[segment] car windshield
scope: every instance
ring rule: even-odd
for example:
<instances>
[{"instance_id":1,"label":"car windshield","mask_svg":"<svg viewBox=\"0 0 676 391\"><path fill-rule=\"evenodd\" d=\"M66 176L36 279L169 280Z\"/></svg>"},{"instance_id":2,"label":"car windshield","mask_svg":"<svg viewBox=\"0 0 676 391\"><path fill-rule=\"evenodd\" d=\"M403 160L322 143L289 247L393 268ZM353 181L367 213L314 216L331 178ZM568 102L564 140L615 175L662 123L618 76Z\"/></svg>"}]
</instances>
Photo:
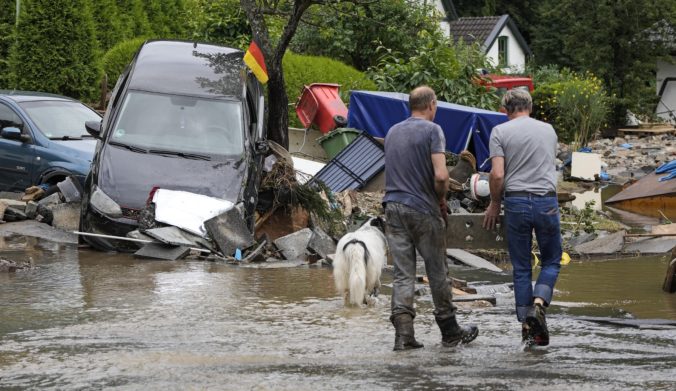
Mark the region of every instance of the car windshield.
<instances>
[{"instance_id":1,"label":"car windshield","mask_svg":"<svg viewBox=\"0 0 676 391\"><path fill-rule=\"evenodd\" d=\"M146 149L151 153L174 152L182 152L213 155L223 155L230 156L243 154L243 141L241 103L233 101L131 91L126 98L110 139L112 141Z\"/></svg>"},{"instance_id":2,"label":"car windshield","mask_svg":"<svg viewBox=\"0 0 676 391\"><path fill-rule=\"evenodd\" d=\"M89 136L84 125L86 121L100 121L101 117L96 112L79 102L67 101L29 101L19 103L35 125L46 136L52 139L80 138L84 136Z\"/></svg>"}]
</instances>

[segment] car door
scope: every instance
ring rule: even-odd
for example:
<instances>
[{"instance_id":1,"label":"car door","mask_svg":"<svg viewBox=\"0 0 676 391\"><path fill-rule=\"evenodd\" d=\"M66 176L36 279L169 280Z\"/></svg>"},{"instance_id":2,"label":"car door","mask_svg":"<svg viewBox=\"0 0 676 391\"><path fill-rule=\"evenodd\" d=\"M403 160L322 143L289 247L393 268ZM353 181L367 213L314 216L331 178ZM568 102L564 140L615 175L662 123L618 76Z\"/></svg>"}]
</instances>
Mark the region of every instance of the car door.
<instances>
[{"instance_id":1,"label":"car door","mask_svg":"<svg viewBox=\"0 0 676 391\"><path fill-rule=\"evenodd\" d=\"M33 161L35 157L34 146L30 138L24 141L11 139L4 137L0 137L0 190L11 191L21 191L32 185ZM31 136L27 126L15 110L7 104L0 102L0 133L4 129L13 127L20 129L22 133Z\"/></svg>"}]
</instances>

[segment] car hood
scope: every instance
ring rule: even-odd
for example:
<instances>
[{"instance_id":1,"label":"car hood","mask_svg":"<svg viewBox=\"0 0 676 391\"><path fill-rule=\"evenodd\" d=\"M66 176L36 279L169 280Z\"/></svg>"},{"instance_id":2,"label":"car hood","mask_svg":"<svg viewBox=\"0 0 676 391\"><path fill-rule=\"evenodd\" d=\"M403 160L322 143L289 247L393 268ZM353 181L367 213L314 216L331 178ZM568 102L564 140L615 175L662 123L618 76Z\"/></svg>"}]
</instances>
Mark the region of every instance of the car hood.
<instances>
[{"instance_id":1,"label":"car hood","mask_svg":"<svg viewBox=\"0 0 676 391\"><path fill-rule=\"evenodd\" d=\"M91 162L97 142L95 139L85 139L81 140L51 140L56 149L78 159L86 160Z\"/></svg>"},{"instance_id":2,"label":"car hood","mask_svg":"<svg viewBox=\"0 0 676 391\"><path fill-rule=\"evenodd\" d=\"M102 152L99 164L98 179L98 185L104 192L121 206L127 208L140 209L145 206L149 193L153 187L175 190L180 190L227 200L237 203L247 171L249 166L244 158L234 158L230 160L210 161L197 160L134 152L119 147L107 145Z\"/></svg>"}]
</instances>

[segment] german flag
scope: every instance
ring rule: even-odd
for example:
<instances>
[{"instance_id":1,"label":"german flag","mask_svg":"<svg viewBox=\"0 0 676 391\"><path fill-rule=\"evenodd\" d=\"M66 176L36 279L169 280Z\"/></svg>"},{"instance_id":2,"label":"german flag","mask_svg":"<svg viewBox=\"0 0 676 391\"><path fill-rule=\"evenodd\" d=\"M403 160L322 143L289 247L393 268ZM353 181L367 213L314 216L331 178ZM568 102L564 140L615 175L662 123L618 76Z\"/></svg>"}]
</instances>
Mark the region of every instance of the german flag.
<instances>
[{"instance_id":1,"label":"german flag","mask_svg":"<svg viewBox=\"0 0 676 391\"><path fill-rule=\"evenodd\" d=\"M243 58L245 63L252 71L258 80L263 84L267 83L268 79L268 75L262 51L256 43L252 41Z\"/></svg>"}]
</instances>

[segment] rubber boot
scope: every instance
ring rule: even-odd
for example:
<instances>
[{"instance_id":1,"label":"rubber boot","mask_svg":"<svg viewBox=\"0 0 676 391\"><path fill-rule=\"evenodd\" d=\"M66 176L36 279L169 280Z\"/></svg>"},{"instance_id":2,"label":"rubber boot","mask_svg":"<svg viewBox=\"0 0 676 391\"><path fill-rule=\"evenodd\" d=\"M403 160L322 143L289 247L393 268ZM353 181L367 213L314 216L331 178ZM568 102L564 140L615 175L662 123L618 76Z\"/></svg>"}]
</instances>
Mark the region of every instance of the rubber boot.
<instances>
[{"instance_id":1,"label":"rubber boot","mask_svg":"<svg viewBox=\"0 0 676 391\"><path fill-rule=\"evenodd\" d=\"M452 167L449 173L450 190L458 192L463 190L462 186L476 171L476 160L472 153L465 150L460 153L456 166Z\"/></svg>"},{"instance_id":2,"label":"rubber boot","mask_svg":"<svg viewBox=\"0 0 676 391\"><path fill-rule=\"evenodd\" d=\"M398 314L400 315L393 316L391 320L395 328L395 341L393 350L396 351L413 349L422 348L424 345L416 341L414 335L413 319L411 315L407 314Z\"/></svg>"},{"instance_id":3,"label":"rubber boot","mask_svg":"<svg viewBox=\"0 0 676 391\"><path fill-rule=\"evenodd\" d=\"M442 337L442 345L446 347L452 347L461 343L466 344L472 341L477 337L479 332L478 327L474 325L464 326L459 326L454 315L444 320L436 319L438 325L441 331Z\"/></svg>"}]
</instances>

